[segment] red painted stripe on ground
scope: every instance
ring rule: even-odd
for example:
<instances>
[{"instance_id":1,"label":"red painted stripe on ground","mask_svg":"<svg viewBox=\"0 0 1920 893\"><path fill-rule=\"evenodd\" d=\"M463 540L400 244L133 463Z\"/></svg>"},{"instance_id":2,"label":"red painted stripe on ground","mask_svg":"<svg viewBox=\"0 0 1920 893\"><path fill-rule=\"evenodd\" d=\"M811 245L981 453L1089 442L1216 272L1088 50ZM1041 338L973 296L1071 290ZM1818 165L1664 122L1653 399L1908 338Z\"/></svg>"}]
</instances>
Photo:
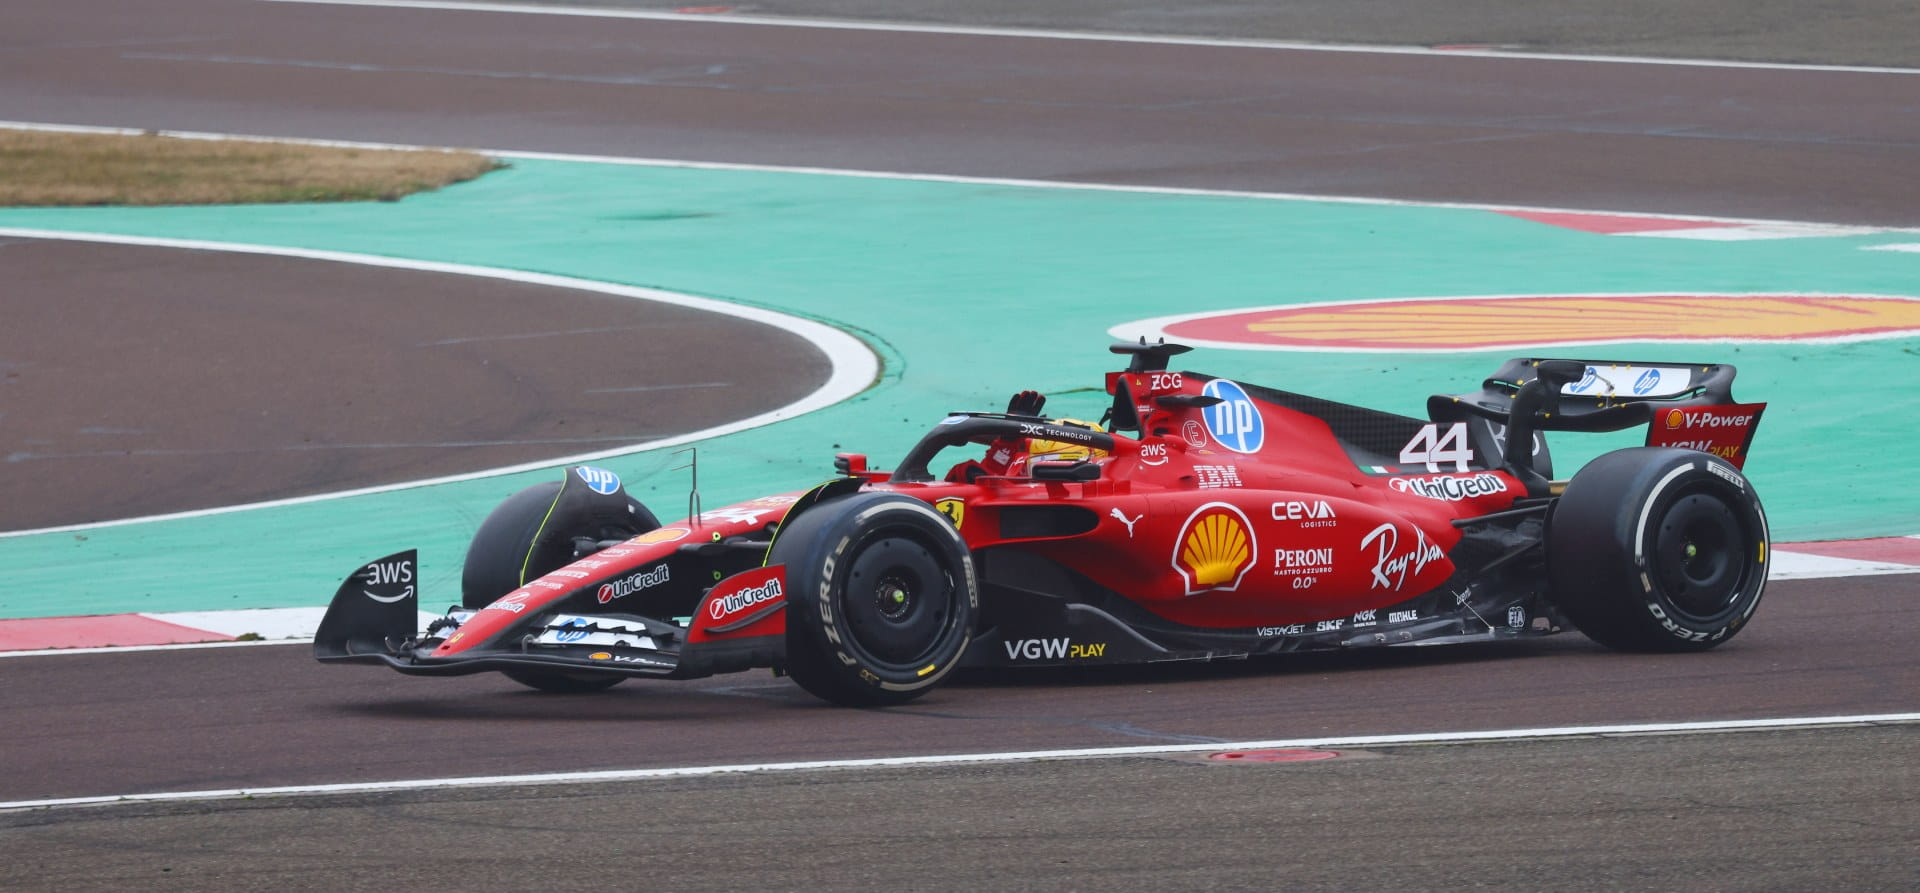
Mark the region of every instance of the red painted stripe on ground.
<instances>
[{"instance_id":1,"label":"red painted stripe on ground","mask_svg":"<svg viewBox=\"0 0 1920 893\"><path fill-rule=\"evenodd\" d=\"M1909 537L1888 537L1869 539L1811 542L1777 546L1776 549L1788 549L1797 552L1836 558L1904 564L1920 565L1920 539Z\"/></svg>"},{"instance_id":2,"label":"red painted stripe on ground","mask_svg":"<svg viewBox=\"0 0 1920 893\"><path fill-rule=\"evenodd\" d=\"M1499 211L1504 215L1534 222L1596 234L1614 234L1728 227L1726 223L1617 215L1524 211Z\"/></svg>"},{"instance_id":3,"label":"red painted stripe on ground","mask_svg":"<svg viewBox=\"0 0 1920 893\"><path fill-rule=\"evenodd\" d=\"M132 614L0 620L0 650L37 650L41 649L175 644L233 640L233 636L196 629Z\"/></svg>"}]
</instances>

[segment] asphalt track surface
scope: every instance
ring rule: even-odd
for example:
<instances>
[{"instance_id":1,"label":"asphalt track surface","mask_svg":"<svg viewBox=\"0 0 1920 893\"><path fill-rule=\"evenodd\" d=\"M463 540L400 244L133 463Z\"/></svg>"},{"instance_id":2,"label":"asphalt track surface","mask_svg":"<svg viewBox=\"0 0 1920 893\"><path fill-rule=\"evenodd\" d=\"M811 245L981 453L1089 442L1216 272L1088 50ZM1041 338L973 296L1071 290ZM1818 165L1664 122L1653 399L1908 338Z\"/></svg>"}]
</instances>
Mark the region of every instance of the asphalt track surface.
<instances>
[{"instance_id":1,"label":"asphalt track surface","mask_svg":"<svg viewBox=\"0 0 1920 893\"><path fill-rule=\"evenodd\" d=\"M768 0L729 7L738 13L1128 33L1165 34L1353 44L1499 48L1504 51L1888 66L1910 66L1920 63L1911 35L1920 32L1920 9L1905 0L1754 0L1736 3L1657 0L1613 0L1603 3L1540 3L1529 0L1450 0L1441 4L1411 0L1246 0L1177 5L1147 0L916 0ZM543 5L667 9L675 6L646 0L528 0Z\"/></svg>"},{"instance_id":2,"label":"asphalt track surface","mask_svg":"<svg viewBox=\"0 0 1920 893\"><path fill-rule=\"evenodd\" d=\"M1912 77L1213 50L594 21L213 2L149 6L86 1L11 11L0 66L0 118L594 153L1899 224L1916 223ZM1913 727L1415 749L1250 772L1165 759L753 777L629 785L613 790L543 789L23 812L0 818L0 883L13 887L123 886L178 878L193 886L453 887L472 878L603 886L609 876L700 887L1091 887L1452 886L1910 889L1920 877ZM1724 649L1697 656L1617 656L1572 636L1501 649L1441 649L1096 674L1042 672L967 679L907 708L856 713L821 707L782 681L747 675L678 685L630 683L597 698L541 698L499 679L417 680L369 669L319 668L293 646L6 659L0 697L0 797L14 799L326 781L1279 736L1910 711L1920 681L1905 634L1916 627L1915 576L1775 584L1755 624Z\"/></svg>"},{"instance_id":3,"label":"asphalt track surface","mask_svg":"<svg viewBox=\"0 0 1920 893\"><path fill-rule=\"evenodd\" d=\"M1805 716L1871 715L1912 711L1920 670L1908 656L1911 631L1920 627L1920 602L1880 598L1889 578L1774 583L1755 622L1726 647L1697 655L1633 655L1610 652L1574 633L1511 646L1397 649L1272 660L1123 669L982 671L902 708L861 711L833 708L762 670L687 682L631 681L597 696L545 696L492 674L429 680L370 667L323 666L307 658L305 645L3 658L0 715L41 718L0 728L0 802L154 792L563 771L1284 738Z\"/></svg>"},{"instance_id":4,"label":"asphalt track surface","mask_svg":"<svg viewBox=\"0 0 1920 893\"><path fill-rule=\"evenodd\" d=\"M255 0L188 0L159 7L116 0L76 0L11 10L0 61L0 119L538 151L932 173L1897 225L1920 225L1918 75L1790 71L1244 49L272 3Z\"/></svg>"},{"instance_id":5,"label":"asphalt track surface","mask_svg":"<svg viewBox=\"0 0 1920 893\"><path fill-rule=\"evenodd\" d=\"M1238 765L1146 758L626 783L554 794L553 789L495 789L456 796L417 793L220 804L148 805L0 817L0 878L32 879L42 889L488 889L1215 890L1516 889L1901 890L1920 877L1914 834L1920 737L1908 726L1836 733L1832 730L1378 749L1320 762Z\"/></svg>"},{"instance_id":6,"label":"asphalt track surface","mask_svg":"<svg viewBox=\"0 0 1920 893\"><path fill-rule=\"evenodd\" d=\"M550 879L559 850L600 872L701 889L829 885L859 888L1216 887L1430 885L1543 889L1678 885L1702 889L1800 889L1819 879L1866 889L1901 889L1920 870L1920 725L1368 750L1323 763L1221 766L1203 756L793 773L542 788L497 788L0 812L0 880L91 889L158 879L247 889L302 881L358 889L422 871L409 885L443 889L477 871L500 883ZM1908 656L1920 605L1882 596L1908 577L1774 584L1758 620L1726 647L1700 655L1618 655L1573 634L1516 645L1396 650L1102 672L1057 670L976 674L902 709L854 712L821 705L787 682L749 673L687 683L630 683L598 696L540 696L493 677L428 680L307 662L300 646L7 658L0 715L34 718L0 729L0 799L15 800L322 783L1040 749L1695 720L1876 714L1910 709L1920 672Z\"/></svg>"},{"instance_id":7,"label":"asphalt track surface","mask_svg":"<svg viewBox=\"0 0 1920 893\"><path fill-rule=\"evenodd\" d=\"M0 460L7 467L8 497L0 502L0 531L150 515L412 480L592 452L706 428L789 404L821 386L830 371L825 357L803 338L772 326L658 302L474 276L370 267L334 261L55 240L0 240L0 268L7 270L6 323L0 334Z\"/></svg>"}]
</instances>

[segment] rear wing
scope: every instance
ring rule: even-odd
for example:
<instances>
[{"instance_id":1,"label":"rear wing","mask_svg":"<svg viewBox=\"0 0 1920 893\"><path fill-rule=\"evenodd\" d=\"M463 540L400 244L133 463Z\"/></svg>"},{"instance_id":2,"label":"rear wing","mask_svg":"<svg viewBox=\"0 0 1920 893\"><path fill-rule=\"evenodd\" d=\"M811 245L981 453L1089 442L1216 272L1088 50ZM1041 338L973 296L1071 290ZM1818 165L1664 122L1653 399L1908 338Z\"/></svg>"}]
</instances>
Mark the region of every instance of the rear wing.
<instances>
[{"instance_id":1,"label":"rear wing","mask_svg":"<svg viewBox=\"0 0 1920 893\"><path fill-rule=\"evenodd\" d=\"M1467 422L1483 455L1503 457L1505 470L1527 484L1530 493L1545 495L1550 471L1539 431L1607 432L1648 425L1647 445L1691 448L1722 456L1737 467L1742 466L1765 404L1736 404L1731 388L1737 370L1731 365L1520 358L1507 361L1473 393L1432 396L1428 402L1429 416L1437 423Z\"/></svg>"}]
</instances>

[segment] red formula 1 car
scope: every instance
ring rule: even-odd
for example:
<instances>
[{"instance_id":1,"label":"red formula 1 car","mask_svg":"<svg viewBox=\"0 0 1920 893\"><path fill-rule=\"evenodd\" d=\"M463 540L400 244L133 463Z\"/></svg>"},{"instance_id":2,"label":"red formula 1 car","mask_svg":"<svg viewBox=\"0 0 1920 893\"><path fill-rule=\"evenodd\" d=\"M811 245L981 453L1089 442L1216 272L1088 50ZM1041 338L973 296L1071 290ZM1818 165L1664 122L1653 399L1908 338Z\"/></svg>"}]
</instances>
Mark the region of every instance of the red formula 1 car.
<instances>
[{"instance_id":1,"label":"red formula 1 car","mask_svg":"<svg viewBox=\"0 0 1920 893\"><path fill-rule=\"evenodd\" d=\"M1507 362L1477 392L1429 399L1427 419L1404 417L1167 367L1180 344L1115 344L1130 365L1107 377L1109 428L1040 416L1043 397L1024 392L1005 413L951 413L889 471L870 470L865 455L840 454L836 479L804 491L755 499L662 525L606 470L582 466L511 496L481 524L464 563L462 605L418 632L415 552L402 552L362 566L338 590L313 645L320 661L383 663L405 673L435 676L496 671L543 691L594 691L635 676L679 679L770 666L826 700L849 705L897 704L926 693L958 666L1124 663L1231 658L1304 650L1491 640L1556 633L1569 625L1616 649L1688 651L1721 645L1751 619L1767 576L1768 522L1741 467L1764 406L1731 400L1732 366L1519 359ZM1544 431L1609 431L1647 425L1649 445L1603 454L1565 481L1553 480Z\"/></svg>"}]
</instances>

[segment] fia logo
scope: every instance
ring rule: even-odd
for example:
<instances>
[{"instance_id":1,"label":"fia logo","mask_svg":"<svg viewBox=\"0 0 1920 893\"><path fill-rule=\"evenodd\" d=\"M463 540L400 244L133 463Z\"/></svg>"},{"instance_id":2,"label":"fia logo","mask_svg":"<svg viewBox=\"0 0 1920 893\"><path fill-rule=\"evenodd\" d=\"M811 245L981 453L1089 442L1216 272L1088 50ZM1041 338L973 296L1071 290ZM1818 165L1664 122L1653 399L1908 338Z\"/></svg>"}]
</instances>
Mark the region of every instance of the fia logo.
<instances>
[{"instance_id":1,"label":"fia logo","mask_svg":"<svg viewBox=\"0 0 1920 893\"><path fill-rule=\"evenodd\" d=\"M1255 403L1237 383L1224 379L1216 379L1208 382L1203 389L1203 395L1221 398L1221 402L1202 409L1206 426L1213 439L1229 449L1241 453L1254 453L1259 451L1264 441L1264 423Z\"/></svg>"}]
</instances>

